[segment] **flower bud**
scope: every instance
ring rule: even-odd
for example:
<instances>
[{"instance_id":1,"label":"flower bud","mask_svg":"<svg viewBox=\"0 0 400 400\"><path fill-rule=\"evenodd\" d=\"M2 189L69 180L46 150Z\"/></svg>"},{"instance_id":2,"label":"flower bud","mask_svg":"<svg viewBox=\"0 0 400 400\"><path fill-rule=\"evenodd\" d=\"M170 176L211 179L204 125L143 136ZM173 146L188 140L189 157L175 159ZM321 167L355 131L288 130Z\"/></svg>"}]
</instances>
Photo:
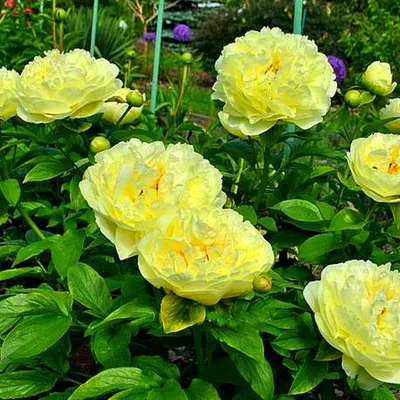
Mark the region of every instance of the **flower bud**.
<instances>
[{"instance_id":1,"label":"flower bud","mask_svg":"<svg viewBox=\"0 0 400 400\"><path fill-rule=\"evenodd\" d=\"M392 76L390 64L377 61L369 65L362 77L363 84L368 90L374 94L382 96L386 96L393 92L398 83L392 82Z\"/></svg>"},{"instance_id":2,"label":"flower bud","mask_svg":"<svg viewBox=\"0 0 400 400\"><path fill-rule=\"evenodd\" d=\"M57 22L62 22L67 18L68 14L65 10L61 8L57 8L55 14L55 18Z\"/></svg>"},{"instance_id":3,"label":"flower bud","mask_svg":"<svg viewBox=\"0 0 400 400\"><path fill-rule=\"evenodd\" d=\"M106 138L101 136L97 136L92 140L90 144L90 148L93 153L98 153L102 151L110 149L111 146L109 140Z\"/></svg>"},{"instance_id":4,"label":"flower bud","mask_svg":"<svg viewBox=\"0 0 400 400\"><path fill-rule=\"evenodd\" d=\"M192 64L193 62L193 55L191 53L187 52L183 54L182 54L180 58L182 63L188 65Z\"/></svg>"},{"instance_id":5,"label":"flower bud","mask_svg":"<svg viewBox=\"0 0 400 400\"><path fill-rule=\"evenodd\" d=\"M144 101L143 95L137 90L132 90L131 92L127 94L126 99L128 104L133 107L140 107L143 105Z\"/></svg>"},{"instance_id":6,"label":"flower bud","mask_svg":"<svg viewBox=\"0 0 400 400\"><path fill-rule=\"evenodd\" d=\"M135 50L131 49L129 49L128 51L127 49L126 55L128 59L133 59L135 58L137 54Z\"/></svg>"},{"instance_id":7,"label":"flower bud","mask_svg":"<svg viewBox=\"0 0 400 400\"><path fill-rule=\"evenodd\" d=\"M272 278L266 275L260 275L253 280L253 290L259 293L265 293L272 289Z\"/></svg>"},{"instance_id":8,"label":"flower bud","mask_svg":"<svg viewBox=\"0 0 400 400\"><path fill-rule=\"evenodd\" d=\"M362 98L361 92L358 90L350 90L345 94L345 98L344 96L345 101L350 107L355 108L359 106L360 106Z\"/></svg>"}]
</instances>

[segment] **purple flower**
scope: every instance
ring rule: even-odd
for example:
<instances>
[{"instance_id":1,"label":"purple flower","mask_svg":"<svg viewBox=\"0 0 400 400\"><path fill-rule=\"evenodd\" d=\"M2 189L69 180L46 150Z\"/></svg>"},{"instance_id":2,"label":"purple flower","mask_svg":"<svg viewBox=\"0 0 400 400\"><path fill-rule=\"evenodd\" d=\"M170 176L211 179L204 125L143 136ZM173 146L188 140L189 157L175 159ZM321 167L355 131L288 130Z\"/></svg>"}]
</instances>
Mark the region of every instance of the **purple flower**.
<instances>
[{"instance_id":1,"label":"purple flower","mask_svg":"<svg viewBox=\"0 0 400 400\"><path fill-rule=\"evenodd\" d=\"M328 60L328 61L332 67L336 76L336 80L339 85L346 77L347 73L347 69L345 64L343 60L342 59L332 55L327 56Z\"/></svg>"},{"instance_id":2,"label":"purple flower","mask_svg":"<svg viewBox=\"0 0 400 400\"><path fill-rule=\"evenodd\" d=\"M177 24L173 30L174 39L179 42L190 42L192 38L192 31L190 27L188 25L184 24Z\"/></svg>"},{"instance_id":3,"label":"purple flower","mask_svg":"<svg viewBox=\"0 0 400 400\"><path fill-rule=\"evenodd\" d=\"M154 32L147 32L143 34L142 39L146 42L154 42L156 38L156 33Z\"/></svg>"}]
</instances>

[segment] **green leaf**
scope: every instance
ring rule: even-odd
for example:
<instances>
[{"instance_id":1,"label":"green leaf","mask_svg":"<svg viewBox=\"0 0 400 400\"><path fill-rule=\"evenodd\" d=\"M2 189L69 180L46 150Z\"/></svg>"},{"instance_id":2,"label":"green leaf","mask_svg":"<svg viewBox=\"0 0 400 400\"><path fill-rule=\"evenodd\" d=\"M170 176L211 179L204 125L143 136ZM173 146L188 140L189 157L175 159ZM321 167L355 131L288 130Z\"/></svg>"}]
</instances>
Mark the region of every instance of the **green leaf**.
<instances>
[{"instance_id":1,"label":"green leaf","mask_svg":"<svg viewBox=\"0 0 400 400\"><path fill-rule=\"evenodd\" d=\"M8 298L0 302L0 319L4 318L15 317L21 317L25 315L35 315L49 313L57 313L59 310L57 304L51 299L47 298L41 294L33 293L27 294L19 294Z\"/></svg>"},{"instance_id":2,"label":"green leaf","mask_svg":"<svg viewBox=\"0 0 400 400\"><path fill-rule=\"evenodd\" d=\"M93 268L86 264L78 263L71 266L68 270L68 286L72 296L78 302L92 310L98 316L103 317L107 315L112 305L112 297L105 281Z\"/></svg>"},{"instance_id":3,"label":"green leaf","mask_svg":"<svg viewBox=\"0 0 400 400\"><path fill-rule=\"evenodd\" d=\"M332 218L329 230L332 231L351 230L355 230L362 229L366 223L362 215L359 211L350 209L343 209Z\"/></svg>"},{"instance_id":4,"label":"green leaf","mask_svg":"<svg viewBox=\"0 0 400 400\"><path fill-rule=\"evenodd\" d=\"M272 369L266 359L260 360L255 360L236 350L228 346L224 346L225 351L227 351L236 367L244 378L250 385L253 390L264 400L272 400L274 395L274 381Z\"/></svg>"},{"instance_id":5,"label":"green leaf","mask_svg":"<svg viewBox=\"0 0 400 400\"><path fill-rule=\"evenodd\" d=\"M181 298L172 293L169 293L162 299L160 313L160 319L165 333L172 333L181 331L189 327L202 324L204 322L206 315L205 307L192 301Z\"/></svg>"},{"instance_id":6,"label":"green leaf","mask_svg":"<svg viewBox=\"0 0 400 400\"><path fill-rule=\"evenodd\" d=\"M108 328L100 330L93 336L91 344L92 349L97 359L106 369L111 368L130 366L131 356L129 348L131 337L131 333L128 326L119 326L118 329Z\"/></svg>"},{"instance_id":7,"label":"green leaf","mask_svg":"<svg viewBox=\"0 0 400 400\"><path fill-rule=\"evenodd\" d=\"M161 377L166 380L170 379L179 380L180 374L178 367L174 364L165 361L159 356L139 356L132 359L132 366L142 369L144 371L152 371Z\"/></svg>"},{"instance_id":8,"label":"green leaf","mask_svg":"<svg viewBox=\"0 0 400 400\"><path fill-rule=\"evenodd\" d=\"M20 276L33 275L37 275L43 273L43 270L39 267L22 267L24 268L12 269L8 270L0 271L0 281L2 281L15 278Z\"/></svg>"},{"instance_id":9,"label":"green leaf","mask_svg":"<svg viewBox=\"0 0 400 400\"><path fill-rule=\"evenodd\" d=\"M257 223L257 215L253 207L252 206L248 206L245 205L237 207L235 211L242 215L244 218L244 220L248 220L249 221L254 225Z\"/></svg>"},{"instance_id":10,"label":"green leaf","mask_svg":"<svg viewBox=\"0 0 400 400\"><path fill-rule=\"evenodd\" d=\"M69 336L65 335L62 339L53 346L40 355L41 359L45 365L62 375L64 375L68 372L70 368L69 359L71 351L71 340Z\"/></svg>"},{"instance_id":11,"label":"green leaf","mask_svg":"<svg viewBox=\"0 0 400 400\"><path fill-rule=\"evenodd\" d=\"M51 390L57 381L57 377L47 371L35 370L29 371L7 372L0 375L0 399L8 399L30 398L44 392Z\"/></svg>"},{"instance_id":12,"label":"green leaf","mask_svg":"<svg viewBox=\"0 0 400 400\"><path fill-rule=\"evenodd\" d=\"M264 217L259 219L258 218L258 223L268 231L274 232L278 232L278 227L277 229L276 223L274 219L270 217Z\"/></svg>"},{"instance_id":13,"label":"green leaf","mask_svg":"<svg viewBox=\"0 0 400 400\"><path fill-rule=\"evenodd\" d=\"M393 392L390 391L387 387L382 385L382 386L379 387L372 391L373 395L373 400L396 400L399 398L395 396Z\"/></svg>"},{"instance_id":14,"label":"green leaf","mask_svg":"<svg viewBox=\"0 0 400 400\"><path fill-rule=\"evenodd\" d=\"M16 360L31 357L41 353L49 348L62 338L69 328L72 321L70 317L53 315L36 315L38 316L27 317L12 330L5 339L1 351L1 360Z\"/></svg>"},{"instance_id":15,"label":"green leaf","mask_svg":"<svg viewBox=\"0 0 400 400\"><path fill-rule=\"evenodd\" d=\"M154 308L146 304L141 303L141 299L135 299L118 308L110 314L102 321L94 324L89 327L86 333L88 335L93 334L97 330L104 327L111 325L113 322L117 321L135 319L148 322L149 321L154 321L156 316L156 312Z\"/></svg>"},{"instance_id":16,"label":"green leaf","mask_svg":"<svg viewBox=\"0 0 400 400\"><path fill-rule=\"evenodd\" d=\"M258 330L248 326L241 325L234 328L227 326L219 328L213 327L210 330L211 334L218 340L239 351L256 360L264 360L264 346Z\"/></svg>"},{"instance_id":17,"label":"green leaf","mask_svg":"<svg viewBox=\"0 0 400 400\"><path fill-rule=\"evenodd\" d=\"M285 200L273 206L272 209L283 212L287 216L297 221L308 222L319 222L324 220L320 210L316 205L308 201L304 200L296 199L291 200Z\"/></svg>"},{"instance_id":18,"label":"green leaf","mask_svg":"<svg viewBox=\"0 0 400 400\"><path fill-rule=\"evenodd\" d=\"M293 329L295 330L286 331L279 335L276 339L271 342L283 349L290 350L298 350L307 349L315 347L317 343L316 339L310 336L309 332L298 329Z\"/></svg>"},{"instance_id":19,"label":"green leaf","mask_svg":"<svg viewBox=\"0 0 400 400\"><path fill-rule=\"evenodd\" d=\"M148 395L147 400L189 400L185 392L181 387L177 381L173 380L168 380L163 387L151 390Z\"/></svg>"},{"instance_id":20,"label":"green leaf","mask_svg":"<svg viewBox=\"0 0 400 400\"><path fill-rule=\"evenodd\" d=\"M60 175L68 170L61 162L55 162L45 162L35 165L28 173L25 177L23 183L34 182L45 181L51 179Z\"/></svg>"},{"instance_id":21,"label":"green leaf","mask_svg":"<svg viewBox=\"0 0 400 400\"><path fill-rule=\"evenodd\" d=\"M65 278L67 275L69 267L77 263L81 255L83 247L85 236L84 230L77 231L69 229L62 237L58 237L56 241L51 245L51 253L55 268L61 277Z\"/></svg>"},{"instance_id":22,"label":"green leaf","mask_svg":"<svg viewBox=\"0 0 400 400\"><path fill-rule=\"evenodd\" d=\"M149 390L145 389L129 389L120 392L108 398L108 400L147 400L149 392Z\"/></svg>"},{"instance_id":23,"label":"green leaf","mask_svg":"<svg viewBox=\"0 0 400 400\"><path fill-rule=\"evenodd\" d=\"M49 249L54 238L50 239L51 238L47 238L36 242L32 243L20 249L17 254L16 258L13 263L13 267L19 264L24 261L28 260L36 256Z\"/></svg>"},{"instance_id":24,"label":"green leaf","mask_svg":"<svg viewBox=\"0 0 400 400\"><path fill-rule=\"evenodd\" d=\"M320 343L315 360L316 361L333 361L338 359L342 357L342 353L337 350L331 346L324 340L323 339Z\"/></svg>"},{"instance_id":25,"label":"green leaf","mask_svg":"<svg viewBox=\"0 0 400 400\"><path fill-rule=\"evenodd\" d=\"M328 372L328 362L319 362L310 360L305 362L297 373L288 393L292 395L297 395L309 392L310 391L323 381Z\"/></svg>"},{"instance_id":26,"label":"green leaf","mask_svg":"<svg viewBox=\"0 0 400 400\"><path fill-rule=\"evenodd\" d=\"M308 239L300 246L299 251L299 256L300 260L311 262L316 261L319 257L323 256L332 251L343 247L343 245L339 239L341 237L333 233L325 233L323 234L316 235Z\"/></svg>"},{"instance_id":27,"label":"green leaf","mask_svg":"<svg viewBox=\"0 0 400 400\"><path fill-rule=\"evenodd\" d=\"M144 373L142 370L132 367L126 367L124 368L114 368L106 370L93 377L79 387L69 398L69 400L84 400L95 397L102 396L115 391L120 391L130 389L150 389L158 387L162 384L162 379L155 374Z\"/></svg>"},{"instance_id":28,"label":"green leaf","mask_svg":"<svg viewBox=\"0 0 400 400\"><path fill-rule=\"evenodd\" d=\"M217 391L212 384L199 379L193 379L192 383L188 389L186 389L186 394L189 400L219 400L220 398Z\"/></svg>"},{"instance_id":29,"label":"green leaf","mask_svg":"<svg viewBox=\"0 0 400 400\"><path fill-rule=\"evenodd\" d=\"M15 179L8 179L4 181L0 181L0 191L8 202L9 203L14 206L16 206L19 200L21 194L21 190L19 184L19 182Z\"/></svg>"}]
</instances>

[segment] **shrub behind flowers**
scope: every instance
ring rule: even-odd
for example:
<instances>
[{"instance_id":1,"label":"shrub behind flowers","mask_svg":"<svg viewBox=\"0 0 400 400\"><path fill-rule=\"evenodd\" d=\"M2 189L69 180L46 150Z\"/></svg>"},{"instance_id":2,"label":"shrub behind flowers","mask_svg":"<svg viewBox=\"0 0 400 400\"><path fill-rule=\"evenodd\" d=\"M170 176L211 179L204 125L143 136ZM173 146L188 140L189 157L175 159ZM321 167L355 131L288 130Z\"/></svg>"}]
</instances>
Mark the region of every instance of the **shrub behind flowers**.
<instances>
[{"instance_id":1,"label":"shrub behind flowers","mask_svg":"<svg viewBox=\"0 0 400 400\"><path fill-rule=\"evenodd\" d=\"M122 86L117 66L104 59L95 59L82 50L41 54L19 73L4 68L0 69L0 279L2 289L0 303L0 398L121 399L241 399L344 398L393 400L400 381L398 348L400 343L399 312L400 210L399 206L400 140L396 132L400 116L391 67L379 61L365 67L361 85L342 90L334 110L329 110L340 75L309 38L285 34L277 28L250 32L225 48L217 65L218 78L214 88L219 117L205 129L189 119L183 95L193 59L189 53L180 58L183 86L152 114L142 93ZM342 135L339 147L328 141L331 134Z\"/></svg>"}]
</instances>

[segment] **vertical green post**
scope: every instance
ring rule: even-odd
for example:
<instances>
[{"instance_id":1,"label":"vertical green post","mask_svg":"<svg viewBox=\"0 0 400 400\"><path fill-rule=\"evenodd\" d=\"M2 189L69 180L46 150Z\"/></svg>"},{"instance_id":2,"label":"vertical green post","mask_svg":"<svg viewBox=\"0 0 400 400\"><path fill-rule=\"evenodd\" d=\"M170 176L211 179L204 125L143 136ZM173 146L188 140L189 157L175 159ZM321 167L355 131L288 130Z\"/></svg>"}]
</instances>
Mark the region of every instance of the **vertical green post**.
<instances>
[{"instance_id":1,"label":"vertical green post","mask_svg":"<svg viewBox=\"0 0 400 400\"><path fill-rule=\"evenodd\" d=\"M164 0L159 0L157 25L156 38L153 69L152 85L151 100L150 110L154 113L156 109L157 102L158 86L159 75L160 63L161 50L162 34L164 14Z\"/></svg>"},{"instance_id":2,"label":"vertical green post","mask_svg":"<svg viewBox=\"0 0 400 400\"><path fill-rule=\"evenodd\" d=\"M303 0L295 0L294 18L293 31L294 34L302 34L303 26Z\"/></svg>"},{"instance_id":3,"label":"vertical green post","mask_svg":"<svg viewBox=\"0 0 400 400\"><path fill-rule=\"evenodd\" d=\"M90 53L93 57L94 56L96 43L97 27L98 16L99 0L94 0L93 10L92 23L91 37L90 48Z\"/></svg>"},{"instance_id":4,"label":"vertical green post","mask_svg":"<svg viewBox=\"0 0 400 400\"><path fill-rule=\"evenodd\" d=\"M39 10L41 14L44 12L44 0L40 0L40 3Z\"/></svg>"}]
</instances>

